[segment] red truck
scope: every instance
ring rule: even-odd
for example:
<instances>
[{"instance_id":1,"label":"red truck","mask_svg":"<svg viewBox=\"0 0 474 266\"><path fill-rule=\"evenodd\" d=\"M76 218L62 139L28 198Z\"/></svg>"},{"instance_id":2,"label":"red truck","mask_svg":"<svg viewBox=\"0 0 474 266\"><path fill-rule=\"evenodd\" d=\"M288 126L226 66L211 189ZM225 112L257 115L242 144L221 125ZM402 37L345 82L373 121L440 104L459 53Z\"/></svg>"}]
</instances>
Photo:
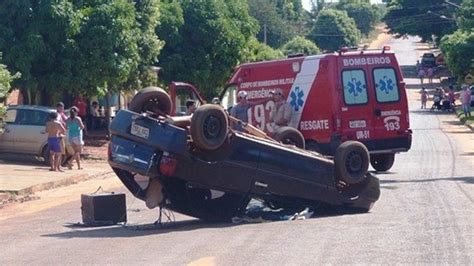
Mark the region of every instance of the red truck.
<instances>
[{"instance_id":1,"label":"red truck","mask_svg":"<svg viewBox=\"0 0 474 266\"><path fill-rule=\"evenodd\" d=\"M317 151L326 155L333 155L340 144L349 140L355 140L363 143L370 152L371 166L378 171L386 171L392 167L396 153L408 151L411 146L412 132L410 128L407 98L402 74L395 55L387 46L380 50L351 51L342 48L338 53L308 56L296 56L285 59L244 64L237 66L220 97L220 103L228 110L236 103L238 91L246 90L249 101L267 99L265 103L256 105L248 110L249 123L270 134L272 129L269 115L274 106L270 93L276 89L281 89L287 101L293 109L290 126L298 129L304 136L306 149ZM173 82L170 87L170 94L172 102L172 115L184 114L186 109L185 103L189 99L195 99L198 105L204 102L197 89L189 83Z\"/></svg>"}]
</instances>

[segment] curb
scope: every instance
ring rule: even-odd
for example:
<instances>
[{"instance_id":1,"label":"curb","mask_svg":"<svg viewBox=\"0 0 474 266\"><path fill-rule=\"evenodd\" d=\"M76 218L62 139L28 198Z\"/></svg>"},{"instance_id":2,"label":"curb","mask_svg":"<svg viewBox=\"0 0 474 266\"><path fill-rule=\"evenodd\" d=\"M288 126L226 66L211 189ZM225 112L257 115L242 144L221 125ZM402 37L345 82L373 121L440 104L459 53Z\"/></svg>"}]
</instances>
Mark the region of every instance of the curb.
<instances>
[{"instance_id":1,"label":"curb","mask_svg":"<svg viewBox=\"0 0 474 266\"><path fill-rule=\"evenodd\" d=\"M91 179L96 178L100 176L112 174L113 172L111 169L106 171L100 172L93 174L83 174L62 179L35 185L30 187L15 191L4 191L0 192L0 202L6 198L6 200L13 197L18 196L25 196L37 192L51 189L55 188L74 184Z\"/></svg>"}]
</instances>

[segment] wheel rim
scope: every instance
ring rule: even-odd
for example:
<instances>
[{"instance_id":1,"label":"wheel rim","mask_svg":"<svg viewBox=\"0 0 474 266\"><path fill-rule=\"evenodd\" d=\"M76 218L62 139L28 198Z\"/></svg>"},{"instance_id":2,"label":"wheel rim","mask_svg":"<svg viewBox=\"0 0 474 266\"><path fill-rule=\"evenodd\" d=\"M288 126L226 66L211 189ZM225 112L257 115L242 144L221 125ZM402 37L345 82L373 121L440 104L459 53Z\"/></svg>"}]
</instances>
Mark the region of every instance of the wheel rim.
<instances>
[{"instance_id":1,"label":"wheel rim","mask_svg":"<svg viewBox=\"0 0 474 266\"><path fill-rule=\"evenodd\" d=\"M354 152L351 152L347 157L346 163L346 167L350 173L355 173L360 171L362 167L363 163L362 157L358 153Z\"/></svg>"},{"instance_id":2,"label":"wheel rim","mask_svg":"<svg viewBox=\"0 0 474 266\"><path fill-rule=\"evenodd\" d=\"M220 120L215 116L210 116L205 120L204 125L204 136L205 134L206 138L211 139L217 138L220 134L222 126Z\"/></svg>"}]
</instances>

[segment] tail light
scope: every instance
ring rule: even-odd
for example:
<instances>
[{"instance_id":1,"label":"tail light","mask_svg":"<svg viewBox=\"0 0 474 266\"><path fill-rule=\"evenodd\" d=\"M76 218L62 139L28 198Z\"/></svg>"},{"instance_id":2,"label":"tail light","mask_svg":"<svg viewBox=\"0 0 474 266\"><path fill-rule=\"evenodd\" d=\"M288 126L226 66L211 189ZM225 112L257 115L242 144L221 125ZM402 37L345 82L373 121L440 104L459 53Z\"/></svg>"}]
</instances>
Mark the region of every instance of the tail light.
<instances>
[{"instance_id":1,"label":"tail light","mask_svg":"<svg viewBox=\"0 0 474 266\"><path fill-rule=\"evenodd\" d=\"M171 155L167 152L164 152L161 158L159 168L161 174L167 176L173 176L176 169L177 164L177 160Z\"/></svg>"}]
</instances>

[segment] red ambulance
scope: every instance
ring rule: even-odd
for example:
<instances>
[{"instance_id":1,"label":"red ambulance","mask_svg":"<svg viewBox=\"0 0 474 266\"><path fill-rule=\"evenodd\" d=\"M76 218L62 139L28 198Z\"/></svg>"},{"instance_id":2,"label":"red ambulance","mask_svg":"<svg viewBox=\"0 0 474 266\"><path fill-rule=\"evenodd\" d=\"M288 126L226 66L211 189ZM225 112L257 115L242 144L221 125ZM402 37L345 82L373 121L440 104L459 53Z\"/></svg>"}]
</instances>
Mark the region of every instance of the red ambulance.
<instances>
[{"instance_id":1,"label":"red ambulance","mask_svg":"<svg viewBox=\"0 0 474 266\"><path fill-rule=\"evenodd\" d=\"M256 105L248 110L249 123L271 134L272 130L270 114L275 105L270 93L277 89L282 90L287 102L292 106L292 115L289 126L296 128L304 135L307 149L314 150L327 155L334 155L336 149L343 141L356 140L361 142L369 149L372 167L379 171L386 171L392 167L396 153L408 151L411 147L412 133L409 124L408 104L403 78L394 53L386 47L380 50L350 51L343 49L339 53L308 56L297 56L286 59L243 64L236 68L220 98L222 106L229 109L236 103L238 91L245 90L249 101L264 102ZM173 111L184 112L184 99L195 98L202 102L201 98L193 86L185 83L171 83L170 95L174 104Z\"/></svg>"}]
</instances>

